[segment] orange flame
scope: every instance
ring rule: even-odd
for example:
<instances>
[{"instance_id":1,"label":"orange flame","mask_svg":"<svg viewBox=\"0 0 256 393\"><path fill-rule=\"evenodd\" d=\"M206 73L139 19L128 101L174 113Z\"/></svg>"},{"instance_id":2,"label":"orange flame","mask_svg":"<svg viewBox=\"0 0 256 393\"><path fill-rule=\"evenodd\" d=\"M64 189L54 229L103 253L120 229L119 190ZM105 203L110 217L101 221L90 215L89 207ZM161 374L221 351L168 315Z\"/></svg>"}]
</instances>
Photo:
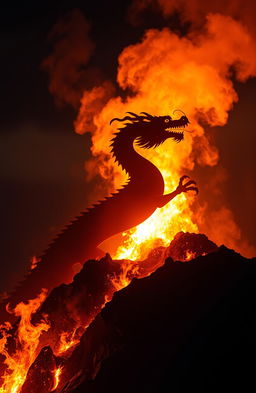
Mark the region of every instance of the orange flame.
<instances>
[{"instance_id":1,"label":"orange flame","mask_svg":"<svg viewBox=\"0 0 256 393\"><path fill-rule=\"evenodd\" d=\"M121 89L133 92L125 100L120 97L110 97L115 93L111 83L106 82L101 86L84 92L78 116L75 123L76 131L81 134L91 126L93 159L85 164L90 179L96 174L108 181L108 191L111 192L125 182L126 176L115 163L110 153L109 142L114 131L108 124L111 119L128 111L136 112L145 111L155 115L165 115L178 108L184 110L190 121L193 134L185 134L185 141L178 145L169 140L155 150L147 151L136 147L137 151L156 165L162 173L165 183L165 193L172 192L177 186L180 176L198 166L215 166L218 162L218 150L209 140L202 125L202 120L210 126L221 126L227 123L229 112L238 98L230 78L232 67L238 80L243 81L256 74L256 62L254 57L247 54L255 53L255 44L244 26L230 17L213 13L208 16L204 32L197 31L185 37L178 36L167 28L160 30L150 29L138 44L129 46L120 54L117 81ZM224 206L211 213L211 222L217 223L211 229L205 224L208 214L207 207L198 205L194 210L194 197L182 194L156 212L142 224L122 234L122 243L116 251L115 258L122 259L121 274L110 279L116 291L124 288L138 272L139 265L131 261L144 259L155 244L167 246L177 232L197 232L202 229L217 243L225 242L227 246L239 248L240 233L229 209ZM19 303L12 312L21 319L15 335L15 350L12 354L8 349L8 341L12 327L8 322L0 327L0 354L4 356L6 369L2 378L0 393L19 393L25 380L29 368L37 356L40 334L51 326L44 320L36 325L31 324L31 315L39 308L46 296L44 289L38 297L27 304ZM80 342L75 331L61 333L57 355L63 355ZM62 366L55 369L53 392L58 387L62 370ZM82 59L86 61L92 50L92 44L88 43L88 53L83 53ZM83 23L81 29L74 33L85 35L87 31L87 25ZM67 100L75 106L80 94L76 94ZM186 262L197 256L188 250L185 256ZM44 65L50 69L54 62L49 57ZM34 256L31 263L32 270L38 261ZM76 273L81 267L77 264L73 266ZM105 295L105 301L109 300L112 295ZM61 51L66 46L62 44ZM63 94L69 96L69 91Z\"/></svg>"},{"instance_id":2,"label":"orange flame","mask_svg":"<svg viewBox=\"0 0 256 393\"><path fill-rule=\"evenodd\" d=\"M185 257L185 261L189 261L195 258L196 256L196 252L194 252L187 250L186 253Z\"/></svg>"},{"instance_id":3,"label":"orange flame","mask_svg":"<svg viewBox=\"0 0 256 393\"><path fill-rule=\"evenodd\" d=\"M13 327L8 323L6 323L0 327L0 332L2 337L0 340L0 354L5 357L4 363L7 367L7 368L2 378L3 382L0 388L0 393L19 393L25 380L29 368L35 359L37 354L36 348L37 349L41 333L48 330L50 326L44 319L38 324L34 326L31 322L31 317L41 305L46 296L46 291L42 290L38 297L30 301L26 304L22 302L18 304L12 312L18 317L20 317L19 325L14 337L16 346L14 353L10 354L8 351L8 338L10 335L10 331Z\"/></svg>"},{"instance_id":4,"label":"orange flame","mask_svg":"<svg viewBox=\"0 0 256 393\"><path fill-rule=\"evenodd\" d=\"M57 355L61 355L65 353L76 345L80 342L79 338L77 338L75 337L77 328L72 332L63 332L60 337L59 347L57 351Z\"/></svg>"},{"instance_id":5,"label":"orange flame","mask_svg":"<svg viewBox=\"0 0 256 393\"><path fill-rule=\"evenodd\" d=\"M35 256L34 255L31 259L31 266L30 267L32 271L37 265L39 261L40 263L40 260Z\"/></svg>"},{"instance_id":6,"label":"orange flame","mask_svg":"<svg viewBox=\"0 0 256 393\"><path fill-rule=\"evenodd\" d=\"M62 367L58 367L55 371L54 376L54 385L51 391L55 391L56 390L58 386L60 381L60 377L62 372Z\"/></svg>"},{"instance_id":7,"label":"orange flame","mask_svg":"<svg viewBox=\"0 0 256 393\"><path fill-rule=\"evenodd\" d=\"M86 169L90 177L99 174L108 184L108 191L111 192L125 182L126 176L114 162L108 145L114 131L109 125L109 121L116 116L122 116L127 111L136 112L145 111L153 115L167 115L174 109L183 109L190 120L193 134L185 134L185 140L178 145L169 140L155 150L147 151L139 149L140 153L154 163L162 172L166 186L165 193L173 191L177 186L180 176L192 170L197 166L216 166L219 157L217 149L209 140L202 125L202 120L210 126L222 126L227 123L228 113L238 99L230 77L232 67L238 80L243 81L256 74L256 63L253 56L247 55L255 52L255 43L244 26L230 17L211 13L203 30L192 33L186 37L181 37L166 28L160 30L154 29L148 30L140 43L126 47L119 57L117 81L121 89L129 89L133 94L125 99L118 97L110 98L102 109L90 108L91 96L95 95L98 100L104 93L85 90L75 125L77 133L85 132L83 125L87 124L89 117L93 118L92 135L92 149L93 159L86 162ZM157 210L153 216L135 229L124 234L122 243L114 257L137 259L143 258L157 237L165 245L171 241L174 235L181 230L197 232L202 231L218 244L223 243L223 238L227 239L226 245L241 250L240 233L232 215L225 214L228 219L221 231L213 231L208 224L208 210L197 205L197 209L193 208L194 198L188 194L179 196L164 208ZM222 215L223 203L221 209L217 206L213 213L216 221ZM230 210L224 205L224 210Z\"/></svg>"},{"instance_id":8,"label":"orange flame","mask_svg":"<svg viewBox=\"0 0 256 393\"><path fill-rule=\"evenodd\" d=\"M146 258L149 250L153 248L157 238L158 240L158 246L168 246L171 240L178 231L191 232L198 232L198 226L192 222L189 216L186 216L186 212L184 206L186 203L186 199L184 195L182 195L163 208L157 210L154 214L141 224L134 229L127 232L123 233L124 239L123 244L116 250L115 258L120 259L124 259L137 260Z\"/></svg>"},{"instance_id":9,"label":"orange flame","mask_svg":"<svg viewBox=\"0 0 256 393\"><path fill-rule=\"evenodd\" d=\"M136 274L138 272L139 266L136 262L136 264L131 261L127 261L123 260L121 266L121 273L119 274L114 276L111 280L112 283L116 291L118 291L127 286L128 286L132 279Z\"/></svg>"}]
</instances>

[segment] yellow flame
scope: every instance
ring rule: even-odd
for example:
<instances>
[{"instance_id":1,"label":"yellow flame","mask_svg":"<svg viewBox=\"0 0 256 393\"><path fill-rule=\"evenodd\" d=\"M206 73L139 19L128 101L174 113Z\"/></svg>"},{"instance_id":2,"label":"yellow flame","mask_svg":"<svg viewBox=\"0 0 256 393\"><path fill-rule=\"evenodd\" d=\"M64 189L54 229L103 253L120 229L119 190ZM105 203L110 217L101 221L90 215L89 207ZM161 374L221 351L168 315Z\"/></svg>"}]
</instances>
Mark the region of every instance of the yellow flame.
<instances>
[{"instance_id":1,"label":"yellow flame","mask_svg":"<svg viewBox=\"0 0 256 393\"><path fill-rule=\"evenodd\" d=\"M117 275L114 276L111 280L112 283L116 291L118 291L127 286L128 286L131 281L132 277L135 276L138 271L139 266L136 262L136 264L131 261L122 261L122 264L120 265L121 269L121 273Z\"/></svg>"},{"instance_id":2,"label":"yellow flame","mask_svg":"<svg viewBox=\"0 0 256 393\"><path fill-rule=\"evenodd\" d=\"M198 233L198 226L192 221L191 214L188 214L189 202L184 194L178 196L172 201L162 208L156 210L154 214L137 227L122 234L124 238L122 245L118 248L114 257L117 259L124 259L137 260L146 258L149 250L153 248L156 244L156 238L157 240L157 245L168 246L170 242L178 231ZM167 193L174 189L172 186L173 182L170 177L165 175L165 181Z\"/></svg>"},{"instance_id":3,"label":"yellow flame","mask_svg":"<svg viewBox=\"0 0 256 393\"><path fill-rule=\"evenodd\" d=\"M229 112L238 98L231 79L231 75L242 81L256 74L255 59L255 43L246 28L236 20L224 15L211 13L207 16L204 28L186 36L179 35L167 28L147 30L140 42L125 47L118 59L117 83L123 91L129 90L133 93L125 97L117 96L107 99L111 95L105 86L98 90L93 89L84 92L75 126L78 133L88 132L87 122L91 122L92 142L92 160L85 162L88 180L99 174L108 185L109 194L125 183L125 175L115 164L110 153L109 142L113 135L115 125L109 127L109 121L116 116L121 117L128 111L137 113L145 111L153 115L172 115L173 109L183 109L190 121L190 128L194 133L185 135L185 139L178 145L166 142L153 151L144 151L144 155L160 169L167 185L165 192L170 192L174 190L181 175L189 173L197 166L215 166L218 162L218 152L214 142L209 140L202 125L202 121L210 126L222 126L227 123ZM166 236L170 242L174 234L182 230L197 232L198 227L218 244L224 242L228 247L240 249L242 245L239 241L240 233L228 206L223 206L228 213L223 220L223 208L207 206L203 209L192 209L190 199L183 197L171 202L172 206L157 212L154 217L135 230L126 233L122 247L117 251L116 256L135 259L145 248L144 239L147 232L149 239L154 236L155 230L148 229L154 221L160 232L155 235L165 243ZM212 191L222 194L221 183L212 186ZM219 226L208 225L209 213ZM96 199L105 195L92 195ZM127 244L127 235L132 237ZM168 229L165 236L163 228ZM100 101L103 105L96 105ZM170 181L172 175L174 182Z\"/></svg>"},{"instance_id":4,"label":"yellow flame","mask_svg":"<svg viewBox=\"0 0 256 393\"><path fill-rule=\"evenodd\" d=\"M3 382L0 388L0 393L19 393L25 380L29 368L36 358L37 352L36 350L38 346L40 336L43 331L47 331L50 326L44 319L36 325L31 324L31 315L40 307L46 296L46 291L43 290L37 298L31 300L26 304L22 302L18 304L12 312L17 316L21 318L16 333L14 337L16 345L16 349L13 354L9 354L7 346L8 346L8 337L10 337L10 331L12 328L11 324L6 323L0 327L0 331L2 336L0 340L0 352L5 358L4 363L7 367L7 368L2 378Z\"/></svg>"},{"instance_id":5,"label":"yellow flame","mask_svg":"<svg viewBox=\"0 0 256 393\"><path fill-rule=\"evenodd\" d=\"M72 348L79 343L80 339L75 337L77 328L72 332L63 332L60 337L59 347L56 354L61 355L63 354Z\"/></svg>"},{"instance_id":6,"label":"yellow flame","mask_svg":"<svg viewBox=\"0 0 256 393\"><path fill-rule=\"evenodd\" d=\"M51 391L57 390L56 389L58 386L60 381L60 377L62 372L62 367L58 367L55 371L54 376L54 385Z\"/></svg>"}]
</instances>

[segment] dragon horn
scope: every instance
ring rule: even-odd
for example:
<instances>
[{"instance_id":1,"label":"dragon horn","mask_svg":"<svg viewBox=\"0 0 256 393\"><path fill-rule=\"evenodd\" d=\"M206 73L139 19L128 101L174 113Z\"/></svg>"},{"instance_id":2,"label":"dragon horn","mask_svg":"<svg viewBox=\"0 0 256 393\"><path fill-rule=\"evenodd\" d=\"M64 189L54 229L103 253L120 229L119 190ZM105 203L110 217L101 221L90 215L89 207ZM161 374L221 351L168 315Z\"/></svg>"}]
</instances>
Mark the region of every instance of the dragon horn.
<instances>
[{"instance_id":1,"label":"dragon horn","mask_svg":"<svg viewBox=\"0 0 256 393\"><path fill-rule=\"evenodd\" d=\"M138 118L140 117L136 114L132 112L125 112L128 113L136 117L137 118Z\"/></svg>"},{"instance_id":2,"label":"dragon horn","mask_svg":"<svg viewBox=\"0 0 256 393\"><path fill-rule=\"evenodd\" d=\"M152 118L154 117L146 112L139 112L143 114L144 114L150 118Z\"/></svg>"},{"instance_id":3,"label":"dragon horn","mask_svg":"<svg viewBox=\"0 0 256 393\"><path fill-rule=\"evenodd\" d=\"M118 121L132 120L134 119L129 116L125 116L125 117L121 119L119 118L114 118L110 121L110 125L113 123L111 122Z\"/></svg>"}]
</instances>

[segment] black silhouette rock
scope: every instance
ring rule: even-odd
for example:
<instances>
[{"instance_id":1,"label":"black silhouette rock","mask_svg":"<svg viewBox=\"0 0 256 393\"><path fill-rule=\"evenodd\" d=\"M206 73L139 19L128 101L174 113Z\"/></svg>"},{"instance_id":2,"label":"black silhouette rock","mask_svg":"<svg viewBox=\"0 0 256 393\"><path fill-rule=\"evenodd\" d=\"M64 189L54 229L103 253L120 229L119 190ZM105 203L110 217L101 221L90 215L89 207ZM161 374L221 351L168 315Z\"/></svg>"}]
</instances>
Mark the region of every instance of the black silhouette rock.
<instances>
[{"instance_id":1,"label":"black silhouette rock","mask_svg":"<svg viewBox=\"0 0 256 393\"><path fill-rule=\"evenodd\" d=\"M79 319L90 325L85 332L79 331L80 342L73 353L69 351L62 359L55 357L49 347L43 348L29 371L22 393L38 391L39 368L43 369L41 393L51 392L53 381L53 371L60 362L62 366L61 378L56 393L97 393L106 391L127 393L132 391L165 393L171 391L182 393L195 388L199 393L231 391L238 387L242 391L249 391L254 383L254 365L251 359L256 350L254 313L255 307L256 259L249 260L223 246L219 248L203 235L178 233L168 248L160 247L152 250L145 261L137 262L134 276L145 278L134 278L129 286L115 294L112 300L102 309L107 295L110 300L115 290L112 279L123 271L121 261L113 261L108 254L99 261L88 261L76 276L71 284L58 287L52 291L40 309L34 316L34 321L40 320L44 314L48 314L52 327L42 338L41 345L50 341L52 348L56 347L61 329L72 328ZM201 255L190 261L186 258L190 255ZM163 265L165 255L172 255L173 259L169 257ZM176 258L186 262L174 261ZM160 266L155 272L149 275L153 271Z\"/></svg>"},{"instance_id":2,"label":"black silhouette rock","mask_svg":"<svg viewBox=\"0 0 256 393\"><path fill-rule=\"evenodd\" d=\"M33 317L33 322L38 323L46 313L50 322L50 328L47 332L43 333L40 339L41 346L50 345L54 350L58 350L59 339L62 332L73 331L77 325L79 330L76 334L81 335L81 330L79 327L88 325L100 311L105 302L105 297L108 296L111 298L115 290L111 280L114 275L120 274L121 268L120 263L112 261L111 257L108 254L100 260L90 260L85 263L82 270L74 277L73 282L68 285L64 284L52 290L39 310Z\"/></svg>"},{"instance_id":3,"label":"black silhouette rock","mask_svg":"<svg viewBox=\"0 0 256 393\"><path fill-rule=\"evenodd\" d=\"M121 123L110 142L110 153L115 161L128 174L128 180L119 190L102 200L98 202L75 218L55 237L41 256L35 267L25 277L2 304L2 316L8 317L4 310L7 302L14 306L18 303L36 297L39 288L45 288L51 290L62 283L69 283L74 273L74 265L99 256L98 248L100 244L114 235L123 232L140 224L150 217L157 208L162 207L168 203L179 194L198 190L193 180L189 180L187 176L182 176L176 188L171 193L163 195L165 186L163 176L157 167L150 161L141 156L134 148L134 143L145 149L154 148L165 142L168 138L176 142L184 139L183 127L188 126L189 120L181 110L182 115L177 119L173 119L169 115L163 116L153 116L143 111L138 115L131 112L123 118L113 118L110 123L117 121Z\"/></svg>"},{"instance_id":4,"label":"black silhouette rock","mask_svg":"<svg viewBox=\"0 0 256 393\"><path fill-rule=\"evenodd\" d=\"M174 261L185 261L193 259L201 255L205 255L218 250L217 245L208 239L206 235L202 234L188 233L180 232L177 233L167 249L165 253L165 257L171 256Z\"/></svg>"},{"instance_id":5,"label":"black silhouette rock","mask_svg":"<svg viewBox=\"0 0 256 393\"><path fill-rule=\"evenodd\" d=\"M233 251L221 246L219 250L186 263L176 262L169 258L163 266L150 276L142 279L134 279L128 287L115 294L111 302L107 304L82 337L80 343L64 366L62 383L59 391L67 393L96 393L109 391L113 393L143 392L152 393L178 392L182 393L193 390L201 393L228 392L239 389L243 391L251 391L255 389L255 366L253 360L256 348L255 330L256 326L254 315L256 303L255 289L256 279L256 259L248 260Z\"/></svg>"},{"instance_id":6,"label":"black silhouette rock","mask_svg":"<svg viewBox=\"0 0 256 393\"><path fill-rule=\"evenodd\" d=\"M116 289L113 284L112 278L120 276L122 269L122 261L113 261L108 253L106 256L99 260L90 260L85 263L82 270L75 276L73 282L68 285L64 284L52 290L40 309L33 318L34 323L40 322L46 313L50 322L51 328L41 336L41 347L50 345L54 350L58 348L60 334L64 331L73 331L76 326L88 326L98 313L99 313L107 298L111 299ZM129 274L130 280L134 277L142 277L150 274L163 264L166 257L170 256L175 260L184 260L184 257L190 253L194 256L204 255L210 252L216 251L219 248L204 235L198 234L180 232L175 237L168 248L159 247L151 251L146 260L138 262L126 261L134 267ZM76 334L81 335L81 329Z\"/></svg>"},{"instance_id":7,"label":"black silhouette rock","mask_svg":"<svg viewBox=\"0 0 256 393\"><path fill-rule=\"evenodd\" d=\"M168 248L160 247L152 250L149 254L146 260L140 262L122 261L114 261L108 254L100 260L91 260L86 262L83 268L74 278L73 282L68 285L64 284L54 289L49 295L39 310L33 316L33 323L39 323L46 314L47 319L50 323L50 329L42 334L40 340L40 348L43 348L40 354L40 361L36 360L35 364L39 364L43 362L43 356L47 356L45 362L48 363L48 352L44 348L50 345L54 352L58 353L61 333L69 331L71 334L75 331L74 339L79 340L84 331L84 327L90 324L97 314L99 314L107 298L111 299L116 289L113 284L113 278L119 276L122 272L123 267L125 263L131 264L131 270L128 274L131 279L136 276L141 277L146 276L164 263L166 255L178 256L178 250L182 250L179 256L185 255L192 250L199 255L217 249L217 246L208 240L206 236L195 234L181 233L177 235ZM14 351L16 342L12 335L9 337L9 349L11 345ZM60 355L67 358L71 355L72 349ZM92 373L96 375L95 364L92 367ZM35 378L28 377L30 385ZM39 368L33 368L34 376ZM70 368L70 371L76 365L76 361ZM99 357L99 368L101 363L101 357ZM85 352L94 352L90 349ZM28 382L26 381L26 390Z\"/></svg>"},{"instance_id":8,"label":"black silhouette rock","mask_svg":"<svg viewBox=\"0 0 256 393\"><path fill-rule=\"evenodd\" d=\"M44 347L40 352L37 358L33 363L29 369L26 380L22 388L21 393L47 393L53 390L55 383L55 372L57 367L56 363L56 359L50 347Z\"/></svg>"}]
</instances>

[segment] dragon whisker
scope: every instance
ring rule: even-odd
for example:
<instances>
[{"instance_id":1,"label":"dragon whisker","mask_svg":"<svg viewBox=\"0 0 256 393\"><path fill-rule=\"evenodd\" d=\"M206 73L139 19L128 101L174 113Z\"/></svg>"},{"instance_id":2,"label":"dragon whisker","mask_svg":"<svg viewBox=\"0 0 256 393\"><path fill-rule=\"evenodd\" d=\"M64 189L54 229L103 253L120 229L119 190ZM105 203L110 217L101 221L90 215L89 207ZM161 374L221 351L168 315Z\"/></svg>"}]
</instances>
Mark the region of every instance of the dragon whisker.
<instances>
[{"instance_id":1,"label":"dragon whisker","mask_svg":"<svg viewBox=\"0 0 256 393\"><path fill-rule=\"evenodd\" d=\"M174 115L176 111L177 112L181 112L184 116L186 116L184 112L183 111L179 109L175 109L173 112Z\"/></svg>"}]
</instances>

